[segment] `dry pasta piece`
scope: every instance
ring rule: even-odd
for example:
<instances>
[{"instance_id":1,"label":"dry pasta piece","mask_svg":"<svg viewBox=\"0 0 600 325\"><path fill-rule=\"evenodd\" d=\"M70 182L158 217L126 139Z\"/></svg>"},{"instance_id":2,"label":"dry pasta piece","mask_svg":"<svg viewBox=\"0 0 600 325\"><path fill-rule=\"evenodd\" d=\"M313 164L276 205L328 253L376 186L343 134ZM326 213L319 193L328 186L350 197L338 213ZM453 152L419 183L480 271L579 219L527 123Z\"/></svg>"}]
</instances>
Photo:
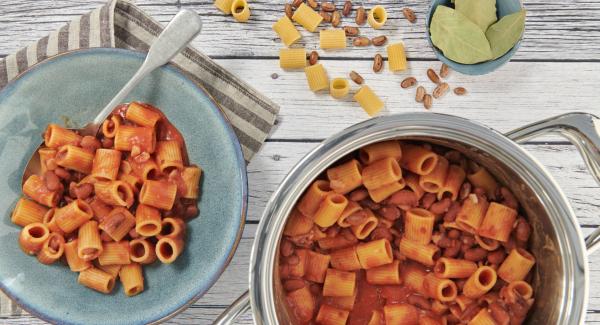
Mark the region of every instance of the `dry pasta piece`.
<instances>
[{"instance_id":1,"label":"dry pasta piece","mask_svg":"<svg viewBox=\"0 0 600 325\"><path fill-rule=\"evenodd\" d=\"M322 227L328 227L336 223L336 222L343 212L347 205L348 201L343 195L335 193L329 193L321 203L318 210L315 212L314 219L314 223Z\"/></svg>"},{"instance_id":2,"label":"dry pasta piece","mask_svg":"<svg viewBox=\"0 0 600 325\"><path fill-rule=\"evenodd\" d=\"M466 176L464 169L457 165L449 165L448 172L444 183L437 193L438 201L445 197L450 197L453 201L457 200L460 189L465 180Z\"/></svg>"},{"instance_id":3,"label":"dry pasta piece","mask_svg":"<svg viewBox=\"0 0 600 325\"><path fill-rule=\"evenodd\" d=\"M326 304L322 304L316 317L316 323L324 325L342 325L346 324L346 322L349 316L349 311L337 308L331 306Z\"/></svg>"},{"instance_id":4,"label":"dry pasta piece","mask_svg":"<svg viewBox=\"0 0 600 325\"><path fill-rule=\"evenodd\" d=\"M115 284L115 278L109 274L101 270L96 268L91 267L84 270L79 273L78 283L87 287L106 294L110 293L113 289Z\"/></svg>"},{"instance_id":5,"label":"dry pasta piece","mask_svg":"<svg viewBox=\"0 0 600 325\"><path fill-rule=\"evenodd\" d=\"M121 162L121 152L117 150L100 148L96 150L93 160L91 174L94 178L98 179L107 180L114 180L117 178L119 169Z\"/></svg>"},{"instance_id":6,"label":"dry pasta piece","mask_svg":"<svg viewBox=\"0 0 600 325\"><path fill-rule=\"evenodd\" d=\"M139 194L139 201L140 203L164 210L171 210L175 201L177 190L177 185L170 182L147 180L146 179Z\"/></svg>"},{"instance_id":7,"label":"dry pasta piece","mask_svg":"<svg viewBox=\"0 0 600 325\"><path fill-rule=\"evenodd\" d=\"M346 37L344 29L326 29L320 31L320 47L323 49L339 49L346 48Z\"/></svg>"},{"instance_id":8,"label":"dry pasta piece","mask_svg":"<svg viewBox=\"0 0 600 325\"><path fill-rule=\"evenodd\" d=\"M121 125L121 120L120 116L116 115L113 115L102 123L102 134L107 138L112 139L115 137L117 128Z\"/></svg>"},{"instance_id":9,"label":"dry pasta piece","mask_svg":"<svg viewBox=\"0 0 600 325\"><path fill-rule=\"evenodd\" d=\"M236 21L241 22L247 22L249 19L251 14L249 5L248 4L246 0L234 0L231 5L231 13Z\"/></svg>"},{"instance_id":10,"label":"dry pasta piece","mask_svg":"<svg viewBox=\"0 0 600 325\"><path fill-rule=\"evenodd\" d=\"M44 243L40 251L38 252L37 257L38 261L43 264L51 264L55 262L62 257L64 251L65 241L62 235L58 233L50 233L47 239Z\"/></svg>"},{"instance_id":11,"label":"dry pasta piece","mask_svg":"<svg viewBox=\"0 0 600 325\"><path fill-rule=\"evenodd\" d=\"M384 305L384 316L386 324L405 325L411 325L418 324L419 320L419 316L418 309L412 305L404 303L399 304Z\"/></svg>"},{"instance_id":12,"label":"dry pasta piece","mask_svg":"<svg viewBox=\"0 0 600 325\"><path fill-rule=\"evenodd\" d=\"M92 267L91 261L86 261L78 257L78 241L76 238L75 240L68 242L64 245L64 255L71 271L76 272L80 272L84 270L88 269Z\"/></svg>"},{"instance_id":13,"label":"dry pasta piece","mask_svg":"<svg viewBox=\"0 0 600 325\"><path fill-rule=\"evenodd\" d=\"M107 242L103 243L103 249L102 253L98 256L98 263L101 265L126 265L131 263L129 251L130 251L129 242L125 241L121 241L117 242Z\"/></svg>"},{"instance_id":14,"label":"dry pasta piece","mask_svg":"<svg viewBox=\"0 0 600 325\"><path fill-rule=\"evenodd\" d=\"M362 172L363 184L368 190L374 189L399 181L402 177L402 171L397 161L393 157L389 157L377 161L364 167Z\"/></svg>"},{"instance_id":15,"label":"dry pasta piece","mask_svg":"<svg viewBox=\"0 0 600 325\"><path fill-rule=\"evenodd\" d=\"M197 166L188 166L183 168L181 175L182 180L185 185L185 191L180 196L187 199L197 199L199 196L199 184L202 173L202 169Z\"/></svg>"},{"instance_id":16,"label":"dry pasta piece","mask_svg":"<svg viewBox=\"0 0 600 325\"><path fill-rule=\"evenodd\" d=\"M338 226L339 226L343 228L348 228L352 226L351 224L346 221L347 218L357 213L361 213L363 212L359 212L363 210L361 206L356 202L350 200L349 199L348 204L337 221Z\"/></svg>"},{"instance_id":17,"label":"dry pasta piece","mask_svg":"<svg viewBox=\"0 0 600 325\"><path fill-rule=\"evenodd\" d=\"M144 290L144 279L141 265L137 263L133 263L124 265L120 268L119 275L120 280L123 285L124 292L128 296L133 296L138 294Z\"/></svg>"},{"instance_id":18,"label":"dry pasta piece","mask_svg":"<svg viewBox=\"0 0 600 325\"><path fill-rule=\"evenodd\" d=\"M439 257L440 253L439 247L431 243L424 245L406 238L403 238L400 242L399 249L400 253L409 259L413 260L427 266L435 266L435 260Z\"/></svg>"},{"instance_id":19,"label":"dry pasta piece","mask_svg":"<svg viewBox=\"0 0 600 325\"><path fill-rule=\"evenodd\" d=\"M488 311L487 308L481 308L477 314L468 322L468 325L494 325L498 323L496 321Z\"/></svg>"},{"instance_id":20,"label":"dry pasta piece","mask_svg":"<svg viewBox=\"0 0 600 325\"><path fill-rule=\"evenodd\" d=\"M329 182L324 180L317 180L311 184L311 185L302 197L297 205L297 209L305 216L312 217L319 208L321 203L329 193L331 190Z\"/></svg>"},{"instance_id":21,"label":"dry pasta piece","mask_svg":"<svg viewBox=\"0 0 600 325\"><path fill-rule=\"evenodd\" d=\"M441 279L436 277L434 273L429 273L425 276L424 283L424 289L428 296L434 299L438 300L442 302L451 302L455 300L457 296L458 290L456 284L452 280L448 279Z\"/></svg>"},{"instance_id":22,"label":"dry pasta piece","mask_svg":"<svg viewBox=\"0 0 600 325\"><path fill-rule=\"evenodd\" d=\"M279 64L282 69L301 69L306 67L306 50L303 48L294 48L286 49L288 48L283 48L279 50Z\"/></svg>"},{"instance_id":23,"label":"dry pasta piece","mask_svg":"<svg viewBox=\"0 0 600 325\"><path fill-rule=\"evenodd\" d=\"M377 5L374 7L369 11L367 21L371 27L375 29L379 29L383 27L387 20L387 13L384 7L379 5Z\"/></svg>"},{"instance_id":24,"label":"dry pasta piece","mask_svg":"<svg viewBox=\"0 0 600 325\"><path fill-rule=\"evenodd\" d=\"M359 157L361 162L367 165L379 160L390 157L395 159L399 162L402 157L402 151L399 142L394 140L379 142L363 147L359 150Z\"/></svg>"},{"instance_id":25,"label":"dry pasta piece","mask_svg":"<svg viewBox=\"0 0 600 325\"><path fill-rule=\"evenodd\" d=\"M329 81L327 73L323 65L321 64L314 64L316 65L309 66L304 68L305 73L309 87L311 91L316 92L320 90L327 89L329 88Z\"/></svg>"},{"instance_id":26,"label":"dry pasta piece","mask_svg":"<svg viewBox=\"0 0 600 325\"><path fill-rule=\"evenodd\" d=\"M314 297L307 286L304 286L303 288L287 293L286 297L291 306L294 306L293 312L296 317L300 322L305 323L309 322L313 317L315 311L316 305Z\"/></svg>"},{"instance_id":27,"label":"dry pasta piece","mask_svg":"<svg viewBox=\"0 0 600 325\"><path fill-rule=\"evenodd\" d=\"M331 266L336 269L346 271L352 271L361 269L361 265L357 255L356 246L352 246L337 250L330 253L331 261Z\"/></svg>"},{"instance_id":28,"label":"dry pasta piece","mask_svg":"<svg viewBox=\"0 0 600 325\"><path fill-rule=\"evenodd\" d=\"M155 129L150 127L142 127L126 125L120 125L116 131L114 141L114 149L122 151L132 151L133 147L136 146L143 152L154 153L156 142L156 136Z\"/></svg>"},{"instance_id":29,"label":"dry pasta piece","mask_svg":"<svg viewBox=\"0 0 600 325\"><path fill-rule=\"evenodd\" d=\"M145 105L141 103L135 102L131 102L128 106L126 111L125 118L130 121L135 123L140 126L151 127L155 127L156 123L161 119L161 114L149 108Z\"/></svg>"},{"instance_id":30,"label":"dry pasta piece","mask_svg":"<svg viewBox=\"0 0 600 325\"><path fill-rule=\"evenodd\" d=\"M36 202L48 207L56 207L61 199L62 195L59 190L53 191L49 190L46 186L44 180L37 175L30 175L27 179L23 185L22 190L24 194Z\"/></svg>"},{"instance_id":31,"label":"dry pasta piece","mask_svg":"<svg viewBox=\"0 0 600 325\"><path fill-rule=\"evenodd\" d=\"M488 208L481 224L477 231L478 236L489 238L503 242L508 241L512 228L517 216L517 211L507 206L495 202L491 202Z\"/></svg>"},{"instance_id":32,"label":"dry pasta piece","mask_svg":"<svg viewBox=\"0 0 600 325\"><path fill-rule=\"evenodd\" d=\"M362 268L368 269L391 263L393 259L392 249L390 243L387 239L380 239L359 244L356 248L356 253Z\"/></svg>"},{"instance_id":33,"label":"dry pasta piece","mask_svg":"<svg viewBox=\"0 0 600 325\"><path fill-rule=\"evenodd\" d=\"M423 245L427 244L431 241L435 219L435 215L426 209L418 208L413 208L408 210L404 219L404 238L405 238Z\"/></svg>"},{"instance_id":34,"label":"dry pasta piece","mask_svg":"<svg viewBox=\"0 0 600 325\"><path fill-rule=\"evenodd\" d=\"M327 175L331 189L340 194L346 194L359 187L362 185L362 178L361 171L362 167L356 159L352 159L352 160L334 167L327 169Z\"/></svg>"},{"instance_id":35,"label":"dry pasta piece","mask_svg":"<svg viewBox=\"0 0 600 325\"><path fill-rule=\"evenodd\" d=\"M473 194L470 194L463 202L462 206L457 215L456 224L463 230L470 233L475 234L479 228L488 208L489 205L486 199Z\"/></svg>"},{"instance_id":36,"label":"dry pasta piece","mask_svg":"<svg viewBox=\"0 0 600 325\"><path fill-rule=\"evenodd\" d=\"M11 222L22 227L32 223L38 223L43 221L44 216L49 210L48 208L41 205L31 200L24 198L20 198L17 203L12 213L11 218Z\"/></svg>"},{"instance_id":37,"label":"dry pasta piece","mask_svg":"<svg viewBox=\"0 0 600 325\"><path fill-rule=\"evenodd\" d=\"M82 148L71 145L64 145L58 149L55 158L56 163L60 166L69 169L77 171L85 174L89 174L91 172L93 163L94 155L88 151Z\"/></svg>"},{"instance_id":38,"label":"dry pasta piece","mask_svg":"<svg viewBox=\"0 0 600 325\"><path fill-rule=\"evenodd\" d=\"M381 202L389 197L393 194L403 189L406 185L404 178L400 180L386 185L381 186L377 188L368 190L369 195L373 201L377 203Z\"/></svg>"},{"instance_id":39,"label":"dry pasta piece","mask_svg":"<svg viewBox=\"0 0 600 325\"><path fill-rule=\"evenodd\" d=\"M407 60L403 44L401 43L395 43L397 44L392 44L387 47L388 61L389 70L393 72L399 71L403 71L407 69Z\"/></svg>"},{"instance_id":40,"label":"dry pasta piece","mask_svg":"<svg viewBox=\"0 0 600 325\"><path fill-rule=\"evenodd\" d=\"M400 261L395 259L392 263L369 269L366 272L366 279L369 284L376 285L398 285L402 283L402 279L400 276Z\"/></svg>"},{"instance_id":41,"label":"dry pasta piece","mask_svg":"<svg viewBox=\"0 0 600 325\"><path fill-rule=\"evenodd\" d=\"M468 278L476 271L478 267L476 263L467 260L443 257L438 259L433 269L433 271L438 278Z\"/></svg>"},{"instance_id":42,"label":"dry pasta piece","mask_svg":"<svg viewBox=\"0 0 600 325\"><path fill-rule=\"evenodd\" d=\"M132 262L143 264L151 264L157 259L155 251L155 246L149 241L146 239L137 238L139 239L134 239L129 242L130 252L130 258Z\"/></svg>"},{"instance_id":43,"label":"dry pasta piece","mask_svg":"<svg viewBox=\"0 0 600 325\"><path fill-rule=\"evenodd\" d=\"M535 263L535 257L531 254L525 250L520 248L513 248L509 254L503 262L498 269L498 276L506 282L510 283L514 281L519 281L525 279L525 278Z\"/></svg>"},{"instance_id":44,"label":"dry pasta piece","mask_svg":"<svg viewBox=\"0 0 600 325\"><path fill-rule=\"evenodd\" d=\"M307 251L307 258L305 264L305 273L304 277L306 280L318 283L323 283L325 279L326 273L331 259L330 255L326 255L317 253L312 251Z\"/></svg>"},{"instance_id":45,"label":"dry pasta piece","mask_svg":"<svg viewBox=\"0 0 600 325\"><path fill-rule=\"evenodd\" d=\"M490 173L484 167L479 167L476 171L467 175L467 178L471 184L475 187L483 188L485 190L486 194L489 199L494 199L496 196L496 192L498 187L498 183Z\"/></svg>"},{"instance_id":46,"label":"dry pasta piece","mask_svg":"<svg viewBox=\"0 0 600 325\"><path fill-rule=\"evenodd\" d=\"M90 220L85 223L79 228L78 233L78 248L77 250L79 258L86 261L90 261L97 258L101 254L103 250L103 246L101 241L99 232L98 227L98 221Z\"/></svg>"},{"instance_id":47,"label":"dry pasta piece","mask_svg":"<svg viewBox=\"0 0 600 325\"><path fill-rule=\"evenodd\" d=\"M314 10L304 3L302 3L296 10L292 16L292 20L293 20L301 25L307 30L311 32L315 32L317 28L323 19L323 17L316 12Z\"/></svg>"},{"instance_id":48,"label":"dry pasta piece","mask_svg":"<svg viewBox=\"0 0 600 325\"><path fill-rule=\"evenodd\" d=\"M329 268L327 269L323 287L323 296L338 297L351 296L354 294L356 286L356 273Z\"/></svg>"},{"instance_id":49,"label":"dry pasta piece","mask_svg":"<svg viewBox=\"0 0 600 325\"><path fill-rule=\"evenodd\" d=\"M215 7L216 7L225 14L227 15L231 14L231 11L233 0L215 0L214 3Z\"/></svg>"},{"instance_id":50,"label":"dry pasta piece","mask_svg":"<svg viewBox=\"0 0 600 325\"><path fill-rule=\"evenodd\" d=\"M420 176L419 184L424 191L431 193L438 193L444 184L447 176L449 165L448 160L442 156L438 156L437 163L435 167L429 174Z\"/></svg>"},{"instance_id":51,"label":"dry pasta piece","mask_svg":"<svg viewBox=\"0 0 600 325\"><path fill-rule=\"evenodd\" d=\"M289 17L285 16L280 18L277 22L273 24L272 28L278 35L282 41L286 46L290 46L301 38L301 34L300 33L293 24Z\"/></svg>"},{"instance_id":52,"label":"dry pasta piece","mask_svg":"<svg viewBox=\"0 0 600 325\"><path fill-rule=\"evenodd\" d=\"M58 148L65 145L78 145L83 137L70 130L63 128L56 124L49 124L44 133L44 143L46 147L51 148Z\"/></svg>"},{"instance_id":53,"label":"dry pasta piece","mask_svg":"<svg viewBox=\"0 0 600 325\"><path fill-rule=\"evenodd\" d=\"M158 235L161 231L162 227L161 215L159 210L155 208L145 205L139 204L136 210L135 215L135 226L136 232L142 236L149 237Z\"/></svg>"},{"instance_id":54,"label":"dry pasta piece","mask_svg":"<svg viewBox=\"0 0 600 325\"><path fill-rule=\"evenodd\" d=\"M295 208L288 219L284 229L284 235L290 236L294 236L301 235L308 233L313 227L314 221L310 218L305 216L301 213Z\"/></svg>"},{"instance_id":55,"label":"dry pasta piece","mask_svg":"<svg viewBox=\"0 0 600 325\"><path fill-rule=\"evenodd\" d=\"M421 175L426 175L432 172L435 168L438 162L439 156L429 150L417 145L407 144L402 144L402 150L403 156L401 160L401 166L406 169L416 174Z\"/></svg>"},{"instance_id":56,"label":"dry pasta piece","mask_svg":"<svg viewBox=\"0 0 600 325\"><path fill-rule=\"evenodd\" d=\"M482 296L492 289L495 284L497 279L497 275L495 270L488 266L480 266L468 279L464 285L463 290L463 294L468 297L474 299L478 298Z\"/></svg>"},{"instance_id":57,"label":"dry pasta piece","mask_svg":"<svg viewBox=\"0 0 600 325\"><path fill-rule=\"evenodd\" d=\"M120 206L131 207L135 200L133 189L126 183L117 179L116 181L99 181L94 184L94 190L97 197L107 204L116 206Z\"/></svg>"},{"instance_id":58,"label":"dry pasta piece","mask_svg":"<svg viewBox=\"0 0 600 325\"><path fill-rule=\"evenodd\" d=\"M47 227L43 224L39 222L27 224L21 231L19 237L19 244L21 248L26 254L33 255L39 252L42 248L47 239L49 238L50 232Z\"/></svg>"},{"instance_id":59,"label":"dry pasta piece","mask_svg":"<svg viewBox=\"0 0 600 325\"><path fill-rule=\"evenodd\" d=\"M92 218L93 214L93 210L91 209L90 205L83 200L77 199L65 206L56 210L55 215L56 223L61 230L65 233L70 233L76 230L82 225Z\"/></svg>"},{"instance_id":60,"label":"dry pasta piece","mask_svg":"<svg viewBox=\"0 0 600 325\"><path fill-rule=\"evenodd\" d=\"M333 78L330 84L330 95L335 98L342 98L349 94L350 88L349 81L344 78Z\"/></svg>"},{"instance_id":61,"label":"dry pasta piece","mask_svg":"<svg viewBox=\"0 0 600 325\"><path fill-rule=\"evenodd\" d=\"M164 141L158 141L156 145L156 160L158 165L161 172L168 175L171 171L176 170L182 171L184 167L183 164L183 156L181 148L178 141L174 140L168 140Z\"/></svg>"},{"instance_id":62,"label":"dry pasta piece","mask_svg":"<svg viewBox=\"0 0 600 325\"><path fill-rule=\"evenodd\" d=\"M155 250L157 256L160 261L165 264L169 264L174 262L177 258L183 251L184 245L183 239L177 238L164 237L159 240L156 245Z\"/></svg>"},{"instance_id":63,"label":"dry pasta piece","mask_svg":"<svg viewBox=\"0 0 600 325\"><path fill-rule=\"evenodd\" d=\"M373 116L380 112L383 109L384 105L383 101L377 96L369 86L364 85L356 92L353 98L365 111L369 116Z\"/></svg>"},{"instance_id":64,"label":"dry pasta piece","mask_svg":"<svg viewBox=\"0 0 600 325\"><path fill-rule=\"evenodd\" d=\"M371 317L367 325L380 325L384 324L384 317L382 312L378 310L373 310L371 316Z\"/></svg>"}]
</instances>

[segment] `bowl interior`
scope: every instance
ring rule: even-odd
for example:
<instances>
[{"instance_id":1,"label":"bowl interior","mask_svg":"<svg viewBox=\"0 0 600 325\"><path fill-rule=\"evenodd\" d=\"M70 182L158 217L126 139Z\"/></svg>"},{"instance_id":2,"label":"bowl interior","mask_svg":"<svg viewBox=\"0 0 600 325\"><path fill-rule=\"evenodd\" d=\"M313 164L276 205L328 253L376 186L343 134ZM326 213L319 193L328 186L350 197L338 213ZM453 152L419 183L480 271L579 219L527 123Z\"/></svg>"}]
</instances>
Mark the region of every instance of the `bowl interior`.
<instances>
[{"instance_id":1,"label":"bowl interior","mask_svg":"<svg viewBox=\"0 0 600 325\"><path fill-rule=\"evenodd\" d=\"M21 195L21 176L28 159L41 142L41 134L49 122L56 122L69 126L81 126L94 117L143 62L143 54L122 50L98 49L75 52L57 57L39 65L20 77L0 93L0 174L3 178L0 184L0 237L4 246L0 251L0 287L27 310L46 320L57 323L96 324L123 324L148 323L168 317L207 291L220 275L232 255L241 234L246 208L246 183L245 166L237 139L228 123L210 98L173 67L160 68L142 82L127 99L148 102L160 108L184 136L191 161L203 168L201 197L199 202L200 216L189 222L185 251L172 265L155 264L144 267L145 292L128 299L119 284L110 296L101 294L77 284L77 275L60 262L50 266L41 265L34 257L24 255L16 242L21 228L10 223L10 214L15 202Z\"/></svg>"},{"instance_id":2,"label":"bowl interior","mask_svg":"<svg viewBox=\"0 0 600 325\"><path fill-rule=\"evenodd\" d=\"M443 53L432 43L429 28L431 20L436 8L438 5L453 6L450 0L432 0L427 17L426 26L427 24L427 36L428 42L438 59L449 66L454 70L467 75L481 75L489 73L497 69L501 66L508 62L517 51L521 43L520 39L515 45L515 46L502 56L494 60L475 64L462 64L451 60L445 57ZM498 20L502 17L516 12L522 9L521 0L497 0L496 4Z\"/></svg>"}]
</instances>

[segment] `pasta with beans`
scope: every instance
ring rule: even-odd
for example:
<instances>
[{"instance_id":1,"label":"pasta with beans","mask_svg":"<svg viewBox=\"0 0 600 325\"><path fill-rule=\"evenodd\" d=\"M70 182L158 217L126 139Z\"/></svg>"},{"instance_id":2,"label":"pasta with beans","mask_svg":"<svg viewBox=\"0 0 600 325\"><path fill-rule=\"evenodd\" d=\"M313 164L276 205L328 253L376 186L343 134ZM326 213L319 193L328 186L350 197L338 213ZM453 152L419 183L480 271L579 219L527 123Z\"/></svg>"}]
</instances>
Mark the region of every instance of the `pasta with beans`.
<instances>
[{"instance_id":1,"label":"pasta with beans","mask_svg":"<svg viewBox=\"0 0 600 325\"><path fill-rule=\"evenodd\" d=\"M499 183L485 167L477 165L455 150L426 143L407 141L386 141L366 146L331 167L309 186L290 215L280 242L278 273L287 298L286 303L294 324L366 324L371 325L414 324L522 324L534 302L534 291L531 283L536 257L527 249L531 228L511 191Z\"/></svg>"},{"instance_id":2,"label":"pasta with beans","mask_svg":"<svg viewBox=\"0 0 600 325\"><path fill-rule=\"evenodd\" d=\"M118 278L127 296L137 295L144 290L143 266L159 260L163 263L173 263L184 250L186 222L198 214L199 185L202 171L198 166L190 165L183 137L158 109L148 104L134 102L116 108L103 125L98 137L84 136L54 124L49 125L44 133L44 145L40 150L40 173L29 176L23 186L24 197L18 200L11 217L13 223L22 227L19 237L19 245L26 254L35 255L41 264L52 264L63 258L71 271L79 273L78 283L105 294L112 292Z\"/></svg>"}]
</instances>

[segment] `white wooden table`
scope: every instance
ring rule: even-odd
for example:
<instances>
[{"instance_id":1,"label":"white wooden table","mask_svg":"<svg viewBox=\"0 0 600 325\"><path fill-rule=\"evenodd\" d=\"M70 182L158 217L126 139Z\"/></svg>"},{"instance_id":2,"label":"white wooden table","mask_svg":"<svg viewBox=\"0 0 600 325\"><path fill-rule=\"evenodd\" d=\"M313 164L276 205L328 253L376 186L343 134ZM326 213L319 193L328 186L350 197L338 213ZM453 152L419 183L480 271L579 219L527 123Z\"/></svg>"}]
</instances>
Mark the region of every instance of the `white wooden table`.
<instances>
[{"instance_id":1,"label":"white wooden table","mask_svg":"<svg viewBox=\"0 0 600 325\"><path fill-rule=\"evenodd\" d=\"M291 167L323 139L355 123L365 120L367 115L351 100L337 101L326 95L315 95L308 90L303 73L280 71L276 57L281 44L271 29L272 23L283 14L283 1L251 0L252 18L247 24L234 23L231 17L224 16L212 6L212 0L139 0L138 4L164 24L182 7L200 12L205 21L203 33L195 40L194 45L270 97L281 106L278 125L260 152L249 166L250 197L249 212L243 237L233 261L214 287L191 307L169 322L175 324L209 324L240 294L247 289L249 255L255 231L266 202ZM558 114L575 111L585 111L600 114L600 2L596 0L551 1L541 0L523 0L528 11L525 38L520 49L511 62L492 74L479 77L468 77L453 73L449 79L450 85L467 87L470 95L463 97L448 95L434 103L433 111L461 116L484 123L500 131L507 131L519 126ZM367 27L362 32L368 35L385 34L393 41L404 41L410 61L410 70L400 75L386 73L374 74L371 69L373 54L385 51L381 48L370 47L320 54L330 76L346 76L351 68L361 73L370 85L386 102L386 114L425 110L414 99L414 92L401 89L398 82L411 74L432 90L425 76L426 68L439 66L425 39L425 17L429 0L363 1L366 7L373 3L383 4L388 9L390 17L384 29L376 33ZM45 35L71 19L103 4L105 0L1 0L0 5L0 57L15 52L21 47ZM585 235L600 225L600 189L586 172L583 162L572 145L559 138L545 138L524 145L549 169L568 196L579 218ZM590 257L591 283L587 323L600 323L600 253ZM40 324L45 323L31 316L0 319L1 324ZM418 24L412 25L402 18L400 10L406 6L413 8L418 16ZM318 49L318 36L304 33L303 41L308 49ZM248 314L239 320L239 324L252 324L252 317Z\"/></svg>"}]
</instances>

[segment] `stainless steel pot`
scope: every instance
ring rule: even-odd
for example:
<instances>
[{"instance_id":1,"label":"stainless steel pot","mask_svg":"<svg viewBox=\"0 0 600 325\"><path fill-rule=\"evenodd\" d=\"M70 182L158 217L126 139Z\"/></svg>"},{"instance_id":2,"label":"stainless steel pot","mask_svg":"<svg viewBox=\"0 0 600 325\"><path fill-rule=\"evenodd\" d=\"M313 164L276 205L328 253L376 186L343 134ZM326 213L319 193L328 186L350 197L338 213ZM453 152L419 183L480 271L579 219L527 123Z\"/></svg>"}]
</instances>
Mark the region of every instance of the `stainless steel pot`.
<instances>
[{"instance_id":1,"label":"stainless steel pot","mask_svg":"<svg viewBox=\"0 0 600 325\"><path fill-rule=\"evenodd\" d=\"M348 153L371 143L392 139L422 140L453 148L485 166L502 182L511 188L525 210L533 227L532 240L532 252L538 257L534 277L534 287L537 299L528 321L532 324L574 324L583 323L588 300L589 274L587 256L600 246L600 230L596 230L584 241L573 210L564 194L543 166L518 144L536 136L549 133L559 133L576 145L594 178L600 185L600 119L590 114L575 113L558 116L517 129L504 135L480 124L459 117L428 113L409 113L371 119L353 126L326 140L305 157L290 171L268 203L257 231L250 262L250 289L216 320L215 324L229 324L251 306L255 322L259 324L290 324L281 283L277 280L278 246L287 217L298 199L311 182L329 166Z\"/></svg>"}]
</instances>

